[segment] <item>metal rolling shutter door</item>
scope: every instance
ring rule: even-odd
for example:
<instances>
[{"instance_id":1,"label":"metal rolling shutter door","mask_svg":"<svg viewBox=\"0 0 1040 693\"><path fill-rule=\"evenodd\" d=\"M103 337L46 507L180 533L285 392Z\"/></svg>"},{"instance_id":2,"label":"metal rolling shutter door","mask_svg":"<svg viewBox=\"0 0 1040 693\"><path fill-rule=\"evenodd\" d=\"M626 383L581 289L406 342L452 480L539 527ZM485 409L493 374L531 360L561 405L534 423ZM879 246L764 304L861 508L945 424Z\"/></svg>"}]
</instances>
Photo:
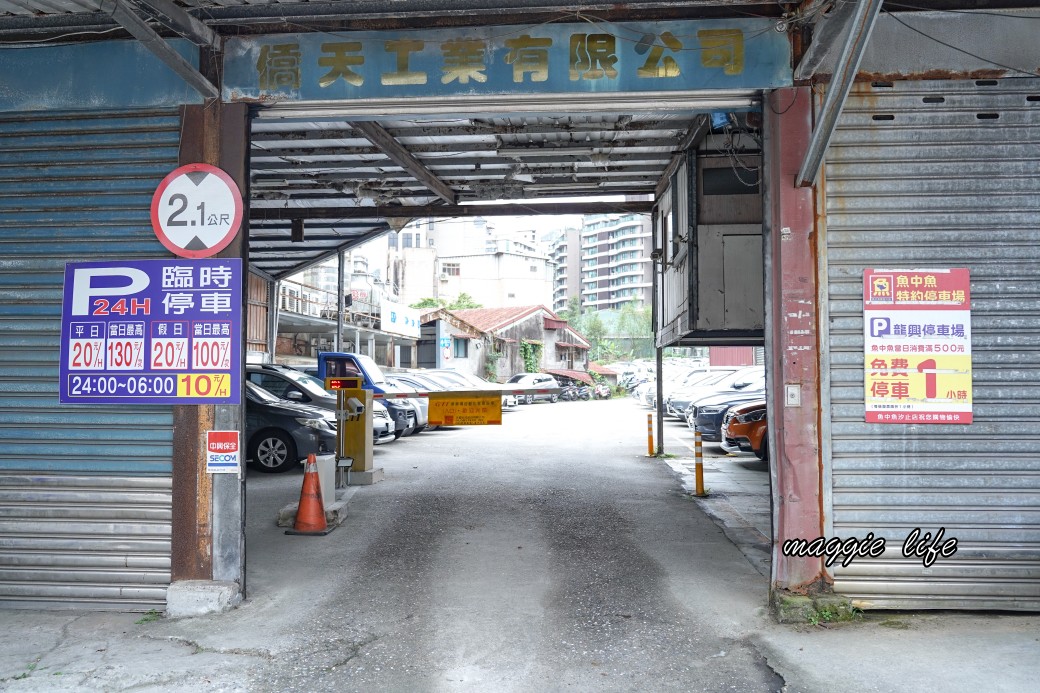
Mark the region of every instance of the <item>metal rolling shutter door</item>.
<instances>
[{"instance_id":1,"label":"metal rolling shutter door","mask_svg":"<svg viewBox=\"0 0 1040 693\"><path fill-rule=\"evenodd\" d=\"M834 590L872 608L950 608L1035 610L1040 608L1040 291L1037 273L1040 260L1040 79L858 84L849 99L828 152L826 164L826 315L830 361L824 390L830 416L824 421L825 503L828 536L863 537L870 531L887 539L887 552L877 560L858 559L848 568L833 568ZM865 267L968 267L971 274L974 424L968 425L881 425L864 423L863 382L862 272ZM925 570L920 561L901 557L905 536L916 526L934 533L939 526L960 543L957 553Z\"/></svg>"},{"instance_id":2,"label":"metal rolling shutter door","mask_svg":"<svg viewBox=\"0 0 1040 693\"><path fill-rule=\"evenodd\" d=\"M169 256L150 229L149 208L152 193L161 179L177 166L180 120L176 110L141 113L0 114L0 469L0 606L11 608L72 608L140 610L163 607L170 578L172 411L168 406L114 407L61 405L58 400L59 330L65 261L94 259L115 260Z\"/></svg>"}]
</instances>

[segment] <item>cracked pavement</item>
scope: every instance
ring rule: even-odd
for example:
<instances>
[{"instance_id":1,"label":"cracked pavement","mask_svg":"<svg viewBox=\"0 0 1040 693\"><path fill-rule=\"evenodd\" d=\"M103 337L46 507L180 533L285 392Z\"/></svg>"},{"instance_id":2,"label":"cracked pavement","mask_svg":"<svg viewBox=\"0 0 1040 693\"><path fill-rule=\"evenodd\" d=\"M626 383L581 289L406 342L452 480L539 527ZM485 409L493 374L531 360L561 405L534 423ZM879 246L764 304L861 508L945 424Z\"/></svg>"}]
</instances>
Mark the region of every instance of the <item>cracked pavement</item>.
<instances>
[{"instance_id":1,"label":"cracked pavement","mask_svg":"<svg viewBox=\"0 0 1040 693\"><path fill-rule=\"evenodd\" d=\"M247 598L238 608L223 614L177 620L122 613L0 611L0 691L247 691L251 693L345 691L475 691L486 692L623 691L798 692L849 691L1023 691L1040 676L1040 618L1030 615L871 614L860 622L831 628L777 625L766 614L767 582L756 554L733 543L761 543L760 532L724 532L725 516L710 517L683 491L682 480L664 460L645 458L645 413L628 400L531 404L506 413L502 427L444 428L376 448L376 466L385 468L386 481L356 490L348 503L345 523L326 537L288 536L274 524L279 508L299 498L302 472L248 475Z\"/></svg>"}]
</instances>

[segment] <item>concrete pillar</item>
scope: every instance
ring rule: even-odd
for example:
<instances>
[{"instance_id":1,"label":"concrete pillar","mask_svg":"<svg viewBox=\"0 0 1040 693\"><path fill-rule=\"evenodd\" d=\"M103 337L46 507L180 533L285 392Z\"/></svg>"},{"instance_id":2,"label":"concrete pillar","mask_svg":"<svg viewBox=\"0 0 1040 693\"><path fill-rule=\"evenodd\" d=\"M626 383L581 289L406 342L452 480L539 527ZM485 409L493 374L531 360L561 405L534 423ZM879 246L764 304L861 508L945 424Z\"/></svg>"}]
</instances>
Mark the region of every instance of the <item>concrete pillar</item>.
<instances>
[{"instance_id":1,"label":"concrete pillar","mask_svg":"<svg viewBox=\"0 0 1040 693\"><path fill-rule=\"evenodd\" d=\"M821 384L820 365L824 357L819 350L817 254L822 241L817 234L814 189L796 187L796 178L810 140L812 128L812 91L808 88L782 88L769 94L764 105L766 221L765 225L766 269L766 345L769 380L768 412L773 503L773 533L771 591L811 592L827 588L821 559L784 556L780 550L785 540L797 538L811 540L823 535L822 466L819 425Z\"/></svg>"}]
</instances>

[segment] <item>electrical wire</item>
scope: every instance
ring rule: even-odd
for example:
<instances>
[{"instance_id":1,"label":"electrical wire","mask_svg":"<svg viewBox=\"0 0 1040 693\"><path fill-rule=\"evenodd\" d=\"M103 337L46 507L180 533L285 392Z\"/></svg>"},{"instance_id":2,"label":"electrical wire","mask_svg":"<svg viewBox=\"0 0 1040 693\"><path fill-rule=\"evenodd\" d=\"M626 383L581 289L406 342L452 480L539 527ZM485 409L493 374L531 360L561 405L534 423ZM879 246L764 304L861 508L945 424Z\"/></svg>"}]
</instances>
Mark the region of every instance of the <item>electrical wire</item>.
<instances>
[{"instance_id":1,"label":"electrical wire","mask_svg":"<svg viewBox=\"0 0 1040 693\"><path fill-rule=\"evenodd\" d=\"M51 42L58 41L68 38L81 36L96 35L101 35L115 32L122 31L124 27L118 26L106 30L90 31L81 31L69 33L43 39L32 39L0 42L0 49L25 49L44 46Z\"/></svg>"},{"instance_id":2,"label":"electrical wire","mask_svg":"<svg viewBox=\"0 0 1040 693\"><path fill-rule=\"evenodd\" d=\"M885 14L898 23L910 30L932 41L951 49L977 59L1002 68L1010 70L1014 72L1034 77L1038 76L1038 72L1032 72L1015 67L1003 64L976 54L948 43L910 25L895 15L884 9Z\"/></svg>"},{"instance_id":3,"label":"electrical wire","mask_svg":"<svg viewBox=\"0 0 1040 693\"><path fill-rule=\"evenodd\" d=\"M1040 20L1040 16L1032 16L1016 14L1009 14L1000 12L981 10L957 9L940 9L901 2L886 0L886 5L921 11L929 11L954 14L981 15L991 16L1012 19L1027 19Z\"/></svg>"}]
</instances>

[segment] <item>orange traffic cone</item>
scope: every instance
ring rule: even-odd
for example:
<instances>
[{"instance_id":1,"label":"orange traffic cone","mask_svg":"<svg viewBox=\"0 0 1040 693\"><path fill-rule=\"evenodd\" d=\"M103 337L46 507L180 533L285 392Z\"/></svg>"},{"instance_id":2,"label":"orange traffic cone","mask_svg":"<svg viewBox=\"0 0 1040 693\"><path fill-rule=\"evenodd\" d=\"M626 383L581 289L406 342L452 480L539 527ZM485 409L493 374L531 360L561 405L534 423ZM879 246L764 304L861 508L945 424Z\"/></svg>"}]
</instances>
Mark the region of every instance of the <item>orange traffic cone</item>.
<instances>
[{"instance_id":1,"label":"orange traffic cone","mask_svg":"<svg viewBox=\"0 0 1040 693\"><path fill-rule=\"evenodd\" d=\"M286 530L285 534L325 535L332 531L327 524L323 504L315 454L309 454L306 463L302 490L293 530Z\"/></svg>"}]
</instances>

